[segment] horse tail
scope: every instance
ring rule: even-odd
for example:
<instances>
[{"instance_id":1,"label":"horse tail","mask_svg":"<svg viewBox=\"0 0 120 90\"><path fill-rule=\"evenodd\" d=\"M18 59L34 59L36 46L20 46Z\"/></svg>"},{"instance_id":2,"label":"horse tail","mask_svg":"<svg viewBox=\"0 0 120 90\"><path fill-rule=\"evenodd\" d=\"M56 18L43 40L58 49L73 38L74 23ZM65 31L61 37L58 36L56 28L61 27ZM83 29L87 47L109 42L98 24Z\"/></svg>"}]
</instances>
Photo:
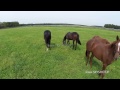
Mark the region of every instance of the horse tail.
<instances>
[{"instance_id":1,"label":"horse tail","mask_svg":"<svg viewBox=\"0 0 120 90\"><path fill-rule=\"evenodd\" d=\"M86 49L86 53L85 54L87 58L88 51Z\"/></svg>"}]
</instances>

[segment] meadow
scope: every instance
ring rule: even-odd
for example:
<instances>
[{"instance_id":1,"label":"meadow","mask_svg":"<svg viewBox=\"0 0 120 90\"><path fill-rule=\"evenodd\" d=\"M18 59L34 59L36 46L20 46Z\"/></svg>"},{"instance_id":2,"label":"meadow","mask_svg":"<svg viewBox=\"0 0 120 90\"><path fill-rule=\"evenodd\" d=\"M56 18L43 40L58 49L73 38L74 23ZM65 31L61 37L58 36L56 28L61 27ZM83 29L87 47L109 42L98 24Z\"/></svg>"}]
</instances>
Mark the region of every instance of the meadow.
<instances>
[{"instance_id":1,"label":"meadow","mask_svg":"<svg viewBox=\"0 0 120 90\"><path fill-rule=\"evenodd\" d=\"M86 67L86 60L85 56L86 46L86 42L93 37L93 36L98 35L104 38L105 38L111 42L116 40L116 35L120 36L120 32L119 31L111 30L107 30L103 28L98 28L74 26L26 26L24 27L10 28L4 29L0 29L0 79L99 79L99 77L97 73L93 73L93 72L98 71L102 69L102 65L101 61L100 61L94 57L93 62L92 68L91 69L89 63ZM72 49L72 41L70 41L70 45L63 45L62 41L64 36L67 32L74 32L72 31L78 32L80 36L80 40L82 44L83 45L77 45L77 49L75 50ZM120 67L120 59L117 60L107 67L107 69L108 73L106 73L104 79L120 79L120 71L119 73ZM52 33L51 46L51 50L47 51L46 52L46 48L43 36L44 30L48 30L47 29L51 31Z\"/></svg>"}]
</instances>

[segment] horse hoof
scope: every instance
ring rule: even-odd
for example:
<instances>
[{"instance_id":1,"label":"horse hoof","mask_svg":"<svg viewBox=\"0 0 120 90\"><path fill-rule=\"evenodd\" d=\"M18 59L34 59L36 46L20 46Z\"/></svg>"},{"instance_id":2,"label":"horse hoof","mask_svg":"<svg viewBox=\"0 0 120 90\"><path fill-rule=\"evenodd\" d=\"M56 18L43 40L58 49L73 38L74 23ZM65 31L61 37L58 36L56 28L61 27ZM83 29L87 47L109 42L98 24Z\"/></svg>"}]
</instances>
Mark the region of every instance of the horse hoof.
<instances>
[{"instance_id":1,"label":"horse hoof","mask_svg":"<svg viewBox=\"0 0 120 90\"><path fill-rule=\"evenodd\" d=\"M101 73L98 73L99 76L101 76Z\"/></svg>"}]
</instances>

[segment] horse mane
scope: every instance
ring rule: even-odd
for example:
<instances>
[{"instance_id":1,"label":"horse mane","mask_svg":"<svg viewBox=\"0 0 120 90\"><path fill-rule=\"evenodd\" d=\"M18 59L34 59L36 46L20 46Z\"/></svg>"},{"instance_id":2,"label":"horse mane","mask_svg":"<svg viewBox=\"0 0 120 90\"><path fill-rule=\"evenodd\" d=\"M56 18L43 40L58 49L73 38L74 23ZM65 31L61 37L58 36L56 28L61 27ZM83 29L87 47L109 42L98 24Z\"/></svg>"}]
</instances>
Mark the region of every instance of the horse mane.
<instances>
[{"instance_id":1,"label":"horse mane","mask_svg":"<svg viewBox=\"0 0 120 90\"><path fill-rule=\"evenodd\" d=\"M114 41L110 44L112 48L115 47L115 43L119 42L118 41Z\"/></svg>"},{"instance_id":2,"label":"horse mane","mask_svg":"<svg viewBox=\"0 0 120 90\"><path fill-rule=\"evenodd\" d=\"M65 35L63 39L63 43L66 39L66 36L71 32L69 32L66 34Z\"/></svg>"}]
</instances>

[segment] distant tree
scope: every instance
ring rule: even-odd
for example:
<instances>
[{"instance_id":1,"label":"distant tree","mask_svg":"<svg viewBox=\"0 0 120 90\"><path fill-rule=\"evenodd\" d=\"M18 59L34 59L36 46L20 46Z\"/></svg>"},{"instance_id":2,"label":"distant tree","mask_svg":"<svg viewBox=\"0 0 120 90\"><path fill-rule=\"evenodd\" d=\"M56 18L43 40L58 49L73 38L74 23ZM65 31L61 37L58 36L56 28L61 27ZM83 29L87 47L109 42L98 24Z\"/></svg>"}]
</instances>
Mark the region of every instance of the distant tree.
<instances>
[{"instance_id":1,"label":"distant tree","mask_svg":"<svg viewBox=\"0 0 120 90\"><path fill-rule=\"evenodd\" d=\"M0 30L2 28L11 27L15 27L20 26L19 22L15 21L16 22L0 22Z\"/></svg>"},{"instance_id":2,"label":"distant tree","mask_svg":"<svg viewBox=\"0 0 120 90\"><path fill-rule=\"evenodd\" d=\"M19 26L19 22L3 22L3 25L6 27L14 27Z\"/></svg>"},{"instance_id":3,"label":"distant tree","mask_svg":"<svg viewBox=\"0 0 120 90\"><path fill-rule=\"evenodd\" d=\"M120 29L120 26L112 24L105 24L104 26L105 28L109 28Z\"/></svg>"}]
</instances>

